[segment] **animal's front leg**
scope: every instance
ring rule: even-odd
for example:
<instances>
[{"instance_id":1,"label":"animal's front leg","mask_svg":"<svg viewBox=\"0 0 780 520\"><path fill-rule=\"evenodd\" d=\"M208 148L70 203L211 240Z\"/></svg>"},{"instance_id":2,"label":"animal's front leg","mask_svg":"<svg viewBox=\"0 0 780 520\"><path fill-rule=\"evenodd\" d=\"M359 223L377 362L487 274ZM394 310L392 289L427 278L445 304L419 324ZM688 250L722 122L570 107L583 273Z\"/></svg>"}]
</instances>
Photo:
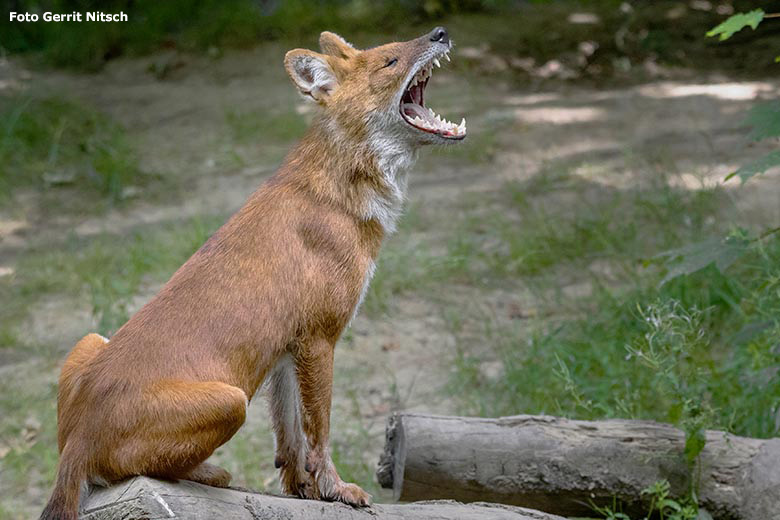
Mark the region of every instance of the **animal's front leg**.
<instances>
[{"instance_id":1,"label":"animal's front leg","mask_svg":"<svg viewBox=\"0 0 780 520\"><path fill-rule=\"evenodd\" d=\"M341 480L330 457L329 448L329 433L333 375L333 364L334 344L325 340L313 340L301 346L295 357L303 411L303 428L307 438L309 450L305 468L313 477L318 497L324 500L338 501L357 506L368 506L371 502L371 496L355 484L346 483Z\"/></svg>"}]
</instances>

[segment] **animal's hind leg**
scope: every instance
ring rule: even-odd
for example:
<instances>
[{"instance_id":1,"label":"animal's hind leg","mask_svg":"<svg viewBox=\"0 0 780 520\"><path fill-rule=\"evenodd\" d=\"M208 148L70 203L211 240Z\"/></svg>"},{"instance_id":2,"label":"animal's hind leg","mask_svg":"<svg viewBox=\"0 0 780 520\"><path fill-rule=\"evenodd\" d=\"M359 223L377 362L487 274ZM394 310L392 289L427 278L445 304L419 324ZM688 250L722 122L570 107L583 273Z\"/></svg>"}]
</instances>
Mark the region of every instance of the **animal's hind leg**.
<instances>
[{"instance_id":1,"label":"animal's hind leg","mask_svg":"<svg viewBox=\"0 0 780 520\"><path fill-rule=\"evenodd\" d=\"M302 426L299 389L294 362L289 354L284 354L276 364L269 378L269 406L273 424L276 445L275 466L280 469L280 478L283 491L288 494L308 498L316 498L311 494L314 492L312 479L305 469L307 445Z\"/></svg>"},{"instance_id":2,"label":"animal's hind leg","mask_svg":"<svg viewBox=\"0 0 780 520\"><path fill-rule=\"evenodd\" d=\"M227 471L203 463L217 448L231 438L244 422L248 401L245 393L239 388L219 382L168 381L158 382L144 390L137 414L139 420L133 424L127 440L114 450L112 459L116 469L113 476L120 478L131 475L144 475L177 479L190 479L213 485L227 486L231 477Z\"/></svg>"},{"instance_id":3,"label":"animal's hind leg","mask_svg":"<svg viewBox=\"0 0 780 520\"><path fill-rule=\"evenodd\" d=\"M77 424L73 419L68 417L66 412L70 407L70 403L74 389L79 385L79 377L84 369L109 342L106 338L98 334L93 333L85 336L75 345L68 355L61 370L58 393L58 444L59 452L62 452L70 432Z\"/></svg>"}]
</instances>

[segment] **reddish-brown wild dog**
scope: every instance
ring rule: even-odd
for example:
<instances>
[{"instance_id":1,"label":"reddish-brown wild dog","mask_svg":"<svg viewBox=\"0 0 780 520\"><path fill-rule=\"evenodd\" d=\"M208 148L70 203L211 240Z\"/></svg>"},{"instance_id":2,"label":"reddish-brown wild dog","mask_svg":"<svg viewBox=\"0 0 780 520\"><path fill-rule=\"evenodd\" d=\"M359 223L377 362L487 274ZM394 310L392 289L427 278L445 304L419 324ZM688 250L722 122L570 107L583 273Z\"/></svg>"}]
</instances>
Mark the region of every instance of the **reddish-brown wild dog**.
<instances>
[{"instance_id":1,"label":"reddish-brown wild dog","mask_svg":"<svg viewBox=\"0 0 780 520\"><path fill-rule=\"evenodd\" d=\"M361 51L331 32L321 33L321 53L297 49L285 54L285 68L300 93L321 107L314 123L277 172L173 276L166 286L108 340L96 334L86 335L72 350L62 368L58 399L58 439L60 458L54 491L41 519L76 520L82 488L86 482L104 485L135 475L188 479L215 486L228 486L230 473L205 462L215 449L230 439L243 424L248 403L264 380L268 386L276 443L276 460L284 492L302 497L368 505L371 497L358 486L341 481L331 460L328 449L334 346L353 316L370 281L383 237L393 231L406 194L406 173L421 145L461 141L466 135L465 123L451 124L424 106L423 93L434 67L447 57L452 44L444 27L421 37Z\"/></svg>"}]
</instances>

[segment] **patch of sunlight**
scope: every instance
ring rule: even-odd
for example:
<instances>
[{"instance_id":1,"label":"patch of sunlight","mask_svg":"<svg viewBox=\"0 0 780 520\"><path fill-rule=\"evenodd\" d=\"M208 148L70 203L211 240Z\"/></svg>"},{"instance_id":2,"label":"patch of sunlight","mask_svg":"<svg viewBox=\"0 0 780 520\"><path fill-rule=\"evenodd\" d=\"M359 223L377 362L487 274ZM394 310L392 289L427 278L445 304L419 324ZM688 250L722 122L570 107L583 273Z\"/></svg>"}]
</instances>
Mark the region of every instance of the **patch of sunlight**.
<instances>
[{"instance_id":1,"label":"patch of sunlight","mask_svg":"<svg viewBox=\"0 0 780 520\"><path fill-rule=\"evenodd\" d=\"M691 191L695 191L705 189L711 189L717 187L725 176L721 177L705 173L689 172L684 172L677 175L669 177L668 182L669 186L676 188L681 188Z\"/></svg>"},{"instance_id":2,"label":"patch of sunlight","mask_svg":"<svg viewBox=\"0 0 780 520\"><path fill-rule=\"evenodd\" d=\"M561 98L559 94L551 93L538 93L540 94L517 95L510 95L503 98L504 103L511 106L524 105L533 105L533 104L550 102L559 101Z\"/></svg>"},{"instance_id":3,"label":"patch of sunlight","mask_svg":"<svg viewBox=\"0 0 780 520\"><path fill-rule=\"evenodd\" d=\"M514 111L515 118L520 121L527 123L540 123L563 124L590 122L604 119L606 115L605 109L594 107L569 107L565 108L549 107L542 108L521 108Z\"/></svg>"},{"instance_id":4,"label":"patch of sunlight","mask_svg":"<svg viewBox=\"0 0 780 520\"><path fill-rule=\"evenodd\" d=\"M568 142L562 145L556 146L552 144L539 150L543 155L544 159L565 161L575 159L579 157L582 159L595 158L601 158L602 160L606 157L614 154L625 147L625 144L613 140L605 139L591 139L583 137L582 139Z\"/></svg>"},{"instance_id":5,"label":"patch of sunlight","mask_svg":"<svg viewBox=\"0 0 780 520\"><path fill-rule=\"evenodd\" d=\"M0 240L15 233L23 230L28 227L28 223L24 221L14 220L4 220L0 219Z\"/></svg>"},{"instance_id":6,"label":"patch of sunlight","mask_svg":"<svg viewBox=\"0 0 780 520\"><path fill-rule=\"evenodd\" d=\"M683 84L668 82L663 82L639 87L637 91L642 95L653 98L675 98L693 96L710 96L718 99L738 101L753 100L760 94L769 94L777 92L777 88L769 82L753 82L706 84Z\"/></svg>"}]
</instances>

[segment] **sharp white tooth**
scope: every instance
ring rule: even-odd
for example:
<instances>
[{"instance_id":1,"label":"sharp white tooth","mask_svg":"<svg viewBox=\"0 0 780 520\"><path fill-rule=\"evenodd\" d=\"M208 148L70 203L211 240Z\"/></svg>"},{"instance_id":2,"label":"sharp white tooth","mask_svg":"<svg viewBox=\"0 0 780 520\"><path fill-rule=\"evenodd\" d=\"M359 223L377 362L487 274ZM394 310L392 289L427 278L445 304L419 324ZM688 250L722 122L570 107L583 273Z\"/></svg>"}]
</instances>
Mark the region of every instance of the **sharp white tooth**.
<instances>
[{"instance_id":1,"label":"sharp white tooth","mask_svg":"<svg viewBox=\"0 0 780 520\"><path fill-rule=\"evenodd\" d=\"M428 108L428 112L433 116L435 116L435 114L431 108Z\"/></svg>"},{"instance_id":2,"label":"sharp white tooth","mask_svg":"<svg viewBox=\"0 0 780 520\"><path fill-rule=\"evenodd\" d=\"M449 56L449 52L450 51L446 52L444 56L447 60L449 62L451 61Z\"/></svg>"},{"instance_id":3,"label":"sharp white tooth","mask_svg":"<svg viewBox=\"0 0 780 520\"><path fill-rule=\"evenodd\" d=\"M433 62L437 67L441 67L441 65L438 59L434 57Z\"/></svg>"}]
</instances>

